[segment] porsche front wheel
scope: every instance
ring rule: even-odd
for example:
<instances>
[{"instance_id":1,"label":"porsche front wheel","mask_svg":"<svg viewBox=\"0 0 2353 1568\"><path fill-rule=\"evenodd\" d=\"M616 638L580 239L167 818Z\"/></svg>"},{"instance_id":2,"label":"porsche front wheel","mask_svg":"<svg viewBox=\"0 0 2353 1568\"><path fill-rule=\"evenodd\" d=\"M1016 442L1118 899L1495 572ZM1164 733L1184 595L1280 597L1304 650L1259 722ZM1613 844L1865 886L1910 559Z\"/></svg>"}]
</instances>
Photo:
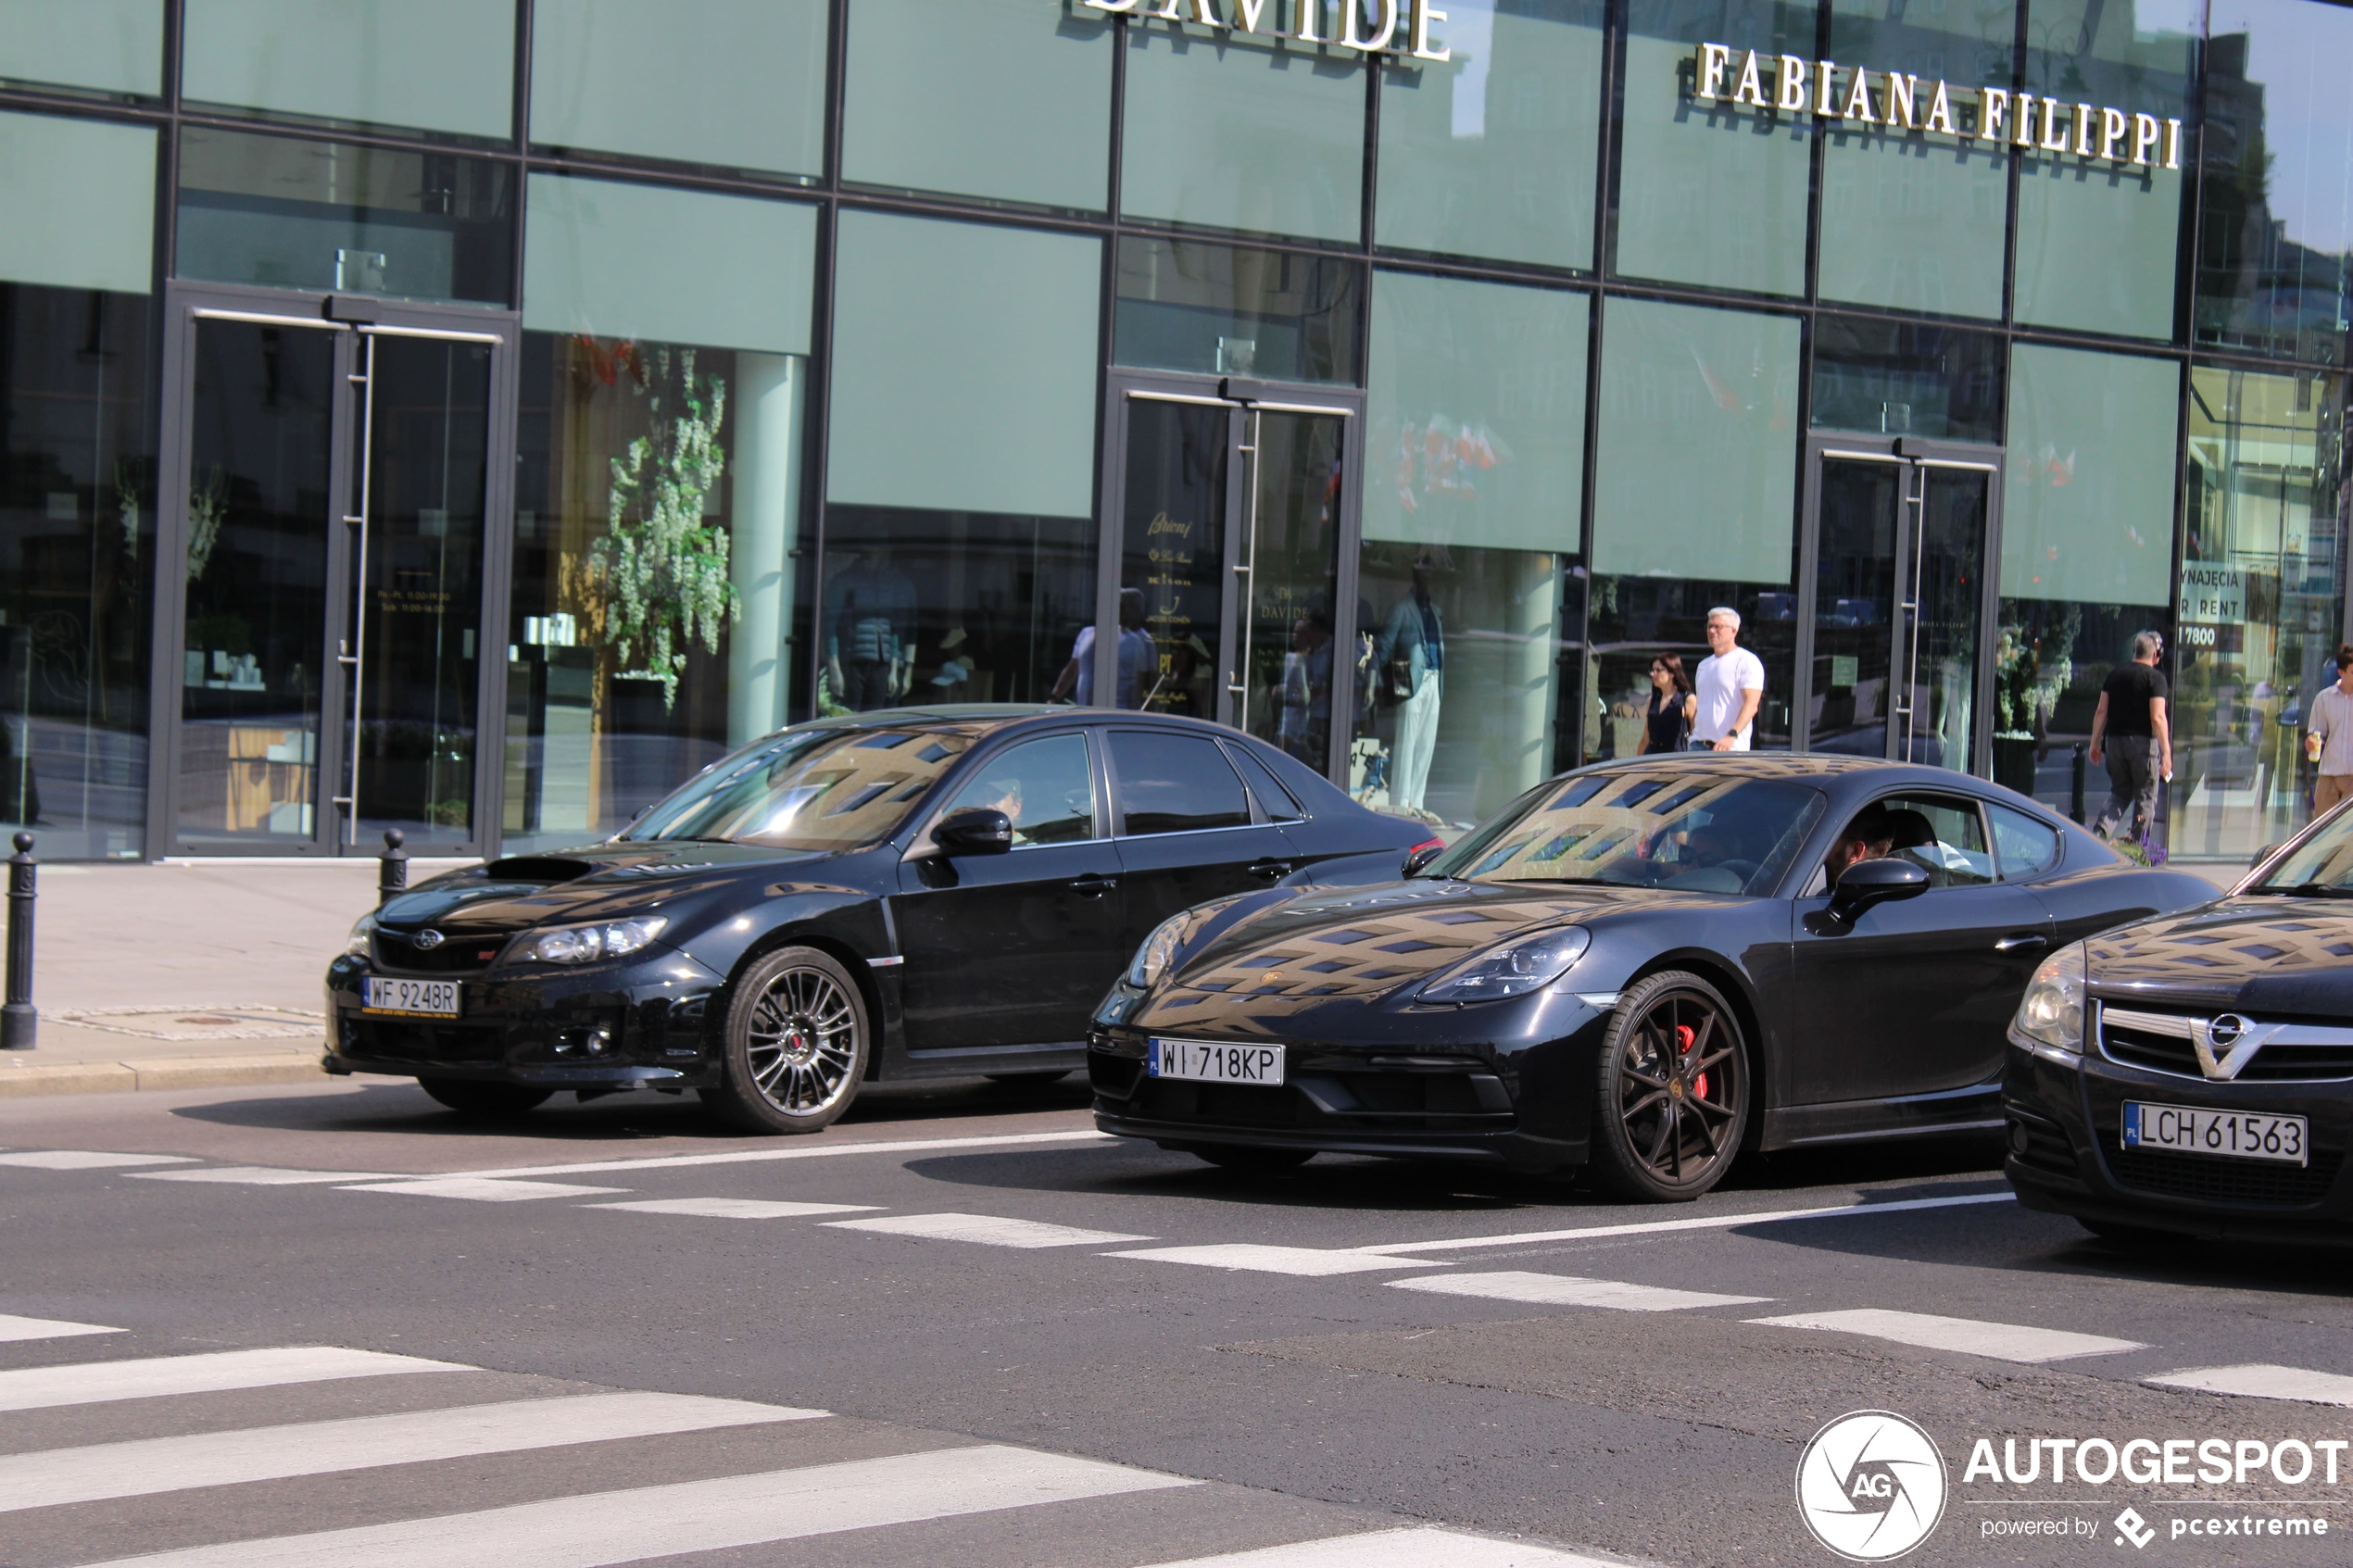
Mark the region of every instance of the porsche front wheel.
<instances>
[{"instance_id":1,"label":"porsche front wheel","mask_svg":"<svg viewBox=\"0 0 2353 1568\"><path fill-rule=\"evenodd\" d=\"M1746 1125L1749 1093L1748 1059L1737 1019L1719 991L1701 977L1685 972L1666 972L1647 977L1625 992L1606 1033L1598 1065L1592 1150L1593 1176L1604 1188L1626 1199L1653 1202L1687 1201L1704 1195L1723 1178L1739 1150Z\"/></svg>"}]
</instances>

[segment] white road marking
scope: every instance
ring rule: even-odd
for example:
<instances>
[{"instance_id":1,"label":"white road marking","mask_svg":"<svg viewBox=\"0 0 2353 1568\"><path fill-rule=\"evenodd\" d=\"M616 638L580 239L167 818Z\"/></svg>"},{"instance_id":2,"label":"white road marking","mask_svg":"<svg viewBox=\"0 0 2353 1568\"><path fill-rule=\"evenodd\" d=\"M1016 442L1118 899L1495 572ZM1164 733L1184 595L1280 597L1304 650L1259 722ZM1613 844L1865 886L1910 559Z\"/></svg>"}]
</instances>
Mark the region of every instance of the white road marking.
<instances>
[{"instance_id":1,"label":"white road marking","mask_svg":"<svg viewBox=\"0 0 2353 1568\"><path fill-rule=\"evenodd\" d=\"M1197 1481L1114 1465L991 1445L568 1497L464 1513L288 1537L233 1542L125 1559L90 1568L588 1568L1103 1496L1199 1485Z\"/></svg>"},{"instance_id":2,"label":"white road marking","mask_svg":"<svg viewBox=\"0 0 2353 1568\"><path fill-rule=\"evenodd\" d=\"M1584 1306L1642 1311L1679 1311L1707 1307L1755 1304L1772 1298L1705 1293L1596 1279L1524 1272L1509 1271L1417 1277L1386 1282L1392 1287L1432 1293L1539 1304Z\"/></svg>"},{"instance_id":3,"label":"white road marking","mask_svg":"<svg viewBox=\"0 0 2353 1568\"><path fill-rule=\"evenodd\" d=\"M2155 1386L2245 1397L2353 1407L2353 1377L2277 1365L2255 1363L2215 1367L2184 1369L2143 1380Z\"/></svg>"},{"instance_id":4,"label":"white road marking","mask_svg":"<svg viewBox=\"0 0 2353 1568\"><path fill-rule=\"evenodd\" d=\"M398 1179L399 1173L356 1171L321 1171L250 1166L224 1166L188 1171L147 1172L133 1173L132 1179L263 1185L322 1185Z\"/></svg>"},{"instance_id":5,"label":"white road marking","mask_svg":"<svg viewBox=\"0 0 2353 1568\"><path fill-rule=\"evenodd\" d=\"M64 1321L0 1314L0 1342L23 1341L121 1333L121 1328Z\"/></svg>"},{"instance_id":6,"label":"white road marking","mask_svg":"<svg viewBox=\"0 0 2353 1568\"><path fill-rule=\"evenodd\" d=\"M1878 1309L1859 1309L1747 1320L1759 1324L1849 1333L1928 1348L1955 1351L2017 1362L2038 1363L2086 1356L2115 1354L2147 1348L2141 1343L2072 1332Z\"/></svg>"},{"instance_id":7,"label":"white road marking","mask_svg":"<svg viewBox=\"0 0 2353 1568\"><path fill-rule=\"evenodd\" d=\"M1370 1255L1361 1251L1251 1244L1185 1246L1119 1252L1109 1256L1228 1269L1307 1276L1322 1276L1394 1269L1438 1267L1443 1265Z\"/></svg>"},{"instance_id":8,"label":"white road marking","mask_svg":"<svg viewBox=\"0 0 2353 1568\"><path fill-rule=\"evenodd\" d=\"M823 1418L830 1412L720 1399L633 1391L527 1400L227 1431L7 1455L7 1485L0 1489L0 1512L151 1495L179 1490L662 1435Z\"/></svg>"},{"instance_id":9,"label":"white road marking","mask_svg":"<svg viewBox=\"0 0 2353 1568\"><path fill-rule=\"evenodd\" d=\"M1038 1248L1151 1240L1148 1236L1092 1230L1012 1218L956 1212L941 1212L863 1220L823 1222L825 1227L1024 1248Z\"/></svg>"},{"instance_id":10,"label":"white road marking","mask_svg":"<svg viewBox=\"0 0 2353 1568\"><path fill-rule=\"evenodd\" d=\"M479 1370L461 1364L386 1353L332 1347L285 1347L0 1371L0 1411L61 1407L145 1398L245 1389L320 1381L409 1374Z\"/></svg>"},{"instance_id":11,"label":"white road marking","mask_svg":"<svg viewBox=\"0 0 2353 1568\"><path fill-rule=\"evenodd\" d=\"M1423 1526L1351 1535L1155 1565L1159 1568L1624 1568L1620 1563L1524 1543L1492 1539Z\"/></svg>"},{"instance_id":12,"label":"white road marking","mask_svg":"<svg viewBox=\"0 0 2353 1568\"><path fill-rule=\"evenodd\" d=\"M339 1190L484 1201L506 1202L598 1195L629 1190L618 1187L519 1180L491 1180L470 1176L444 1176L343 1187Z\"/></svg>"},{"instance_id":13,"label":"white road marking","mask_svg":"<svg viewBox=\"0 0 2353 1568\"><path fill-rule=\"evenodd\" d=\"M535 1177L813 1159L852 1155L930 1152L941 1150L1076 1143L1126 1145L1130 1141L1088 1129L1029 1134L998 1135L950 1138L849 1143L691 1155L665 1156L456 1173L452 1174L488 1178Z\"/></svg>"},{"instance_id":14,"label":"white road marking","mask_svg":"<svg viewBox=\"0 0 2353 1568\"><path fill-rule=\"evenodd\" d=\"M627 1201L585 1205L591 1208L718 1218L750 1219L791 1218L820 1214L872 1211L881 1206L812 1202L772 1201L714 1197Z\"/></svg>"},{"instance_id":15,"label":"white road marking","mask_svg":"<svg viewBox=\"0 0 2353 1568\"><path fill-rule=\"evenodd\" d=\"M163 1164L197 1162L195 1157L69 1150L38 1150L0 1153L0 1165L55 1170L99 1169Z\"/></svg>"},{"instance_id":16,"label":"white road marking","mask_svg":"<svg viewBox=\"0 0 2353 1568\"><path fill-rule=\"evenodd\" d=\"M2015 1194L2008 1191L1931 1198L1858 1203L1831 1207L1778 1211L1721 1213L1685 1219L1368 1246L1353 1249L1368 1254L1395 1255L1672 1232L1828 1218L1843 1218L1971 1205L2015 1202Z\"/></svg>"}]
</instances>

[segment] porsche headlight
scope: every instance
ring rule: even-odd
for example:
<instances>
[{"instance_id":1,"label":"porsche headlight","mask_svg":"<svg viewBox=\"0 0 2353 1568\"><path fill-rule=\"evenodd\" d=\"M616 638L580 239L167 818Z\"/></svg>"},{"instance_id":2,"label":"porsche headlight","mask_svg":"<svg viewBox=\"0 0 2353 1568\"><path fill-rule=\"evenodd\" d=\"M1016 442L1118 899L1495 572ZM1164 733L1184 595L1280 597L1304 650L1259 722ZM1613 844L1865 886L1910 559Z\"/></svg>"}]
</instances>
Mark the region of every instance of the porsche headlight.
<instances>
[{"instance_id":1,"label":"porsche headlight","mask_svg":"<svg viewBox=\"0 0 2353 1568\"><path fill-rule=\"evenodd\" d=\"M1141 945L1127 969L1126 978L1130 985L1149 989L1167 972L1180 947L1190 915L1189 911L1167 919L1154 929Z\"/></svg>"},{"instance_id":2,"label":"porsche headlight","mask_svg":"<svg viewBox=\"0 0 2353 1568\"><path fill-rule=\"evenodd\" d=\"M351 928L345 951L346 956L367 957L371 954L372 935L378 924L376 914L372 911L360 917Z\"/></svg>"},{"instance_id":3,"label":"porsche headlight","mask_svg":"<svg viewBox=\"0 0 2353 1568\"><path fill-rule=\"evenodd\" d=\"M2014 1019L2013 1028L2022 1036L2064 1054L2080 1056L2083 1043L2086 986L2086 947L2080 942L2065 947L2042 962L2030 981Z\"/></svg>"},{"instance_id":4,"label":"porsche headlight","mask_svg":"<svg viewBox=\"0 0 2353 1568\"><path fill-rule=\"evenodd\" d=\"M668 924L665 917L646 917L628 920L562 926L525 933L510 950L510 960L577 965L626 956L645 948Z\"/></svg>"},{"instance_id":5,"label":"porsche headlight","mask_svg":"<svg viewBox=\"0 0 2353 1568\"><path fill-rule=\"evenodd\" d=\"M1422 988L1416 999L1427 1002L1468 1003L1524 996L1549 985L1565 973L1590 946L1590 934L1585 928L1572 926L1550 931L1493 948L1440 975Z\"/></svg>"}]
</instances>

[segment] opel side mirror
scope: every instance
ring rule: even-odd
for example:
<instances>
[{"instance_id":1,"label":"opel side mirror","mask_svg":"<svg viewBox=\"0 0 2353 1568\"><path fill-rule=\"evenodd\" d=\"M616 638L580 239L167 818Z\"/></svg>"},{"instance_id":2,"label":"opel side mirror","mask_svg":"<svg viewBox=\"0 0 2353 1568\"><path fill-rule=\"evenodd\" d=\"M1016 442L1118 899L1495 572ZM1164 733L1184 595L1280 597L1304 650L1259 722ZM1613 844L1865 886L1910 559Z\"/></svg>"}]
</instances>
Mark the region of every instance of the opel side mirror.
<instances>
[{"instance_id":1,"label":"opel side mirror","mask_svg":"<svg viewBox=\"0 0 2353 1568\"><path fill-rule=\"evenodd\" d=\"M950 812L935 829L934 839L949 856L997 854L1011 850L1014 834L1009 816L1002 810L988 808L971 808Z\"/></svg>"},{"instance_id":2,"label":"opel side mirror","mask_svg":"<svg viewBox=\"0 0 2353 1568\"><path fill-rule=\"evenodd\" d=\"M1916 897L1929 889L1930 872L1913 862L1894 859L1871 859L1848 865L1834 885L1827 912L1831 922L1842 928L1851 928L1864 912L1880 904Z\"/></svg>"}]
</instances>

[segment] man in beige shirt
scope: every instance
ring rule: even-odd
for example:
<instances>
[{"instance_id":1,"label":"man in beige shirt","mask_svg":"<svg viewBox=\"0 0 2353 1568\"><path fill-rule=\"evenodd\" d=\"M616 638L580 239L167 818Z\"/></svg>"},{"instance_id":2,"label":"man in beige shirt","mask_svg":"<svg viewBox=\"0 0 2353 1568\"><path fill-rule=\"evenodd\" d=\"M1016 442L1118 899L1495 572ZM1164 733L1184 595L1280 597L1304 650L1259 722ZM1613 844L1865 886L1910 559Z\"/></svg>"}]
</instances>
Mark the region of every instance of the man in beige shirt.
<instances>
[{"instance_id":1,"label":"man in beige shirt","mask_svg":"<svg viewBox=\"0 0 2353 1568\"><path fill-rule=\"evenodd\" d=\"M2353 794L2353 644L2341 645L2334 657L2339 675L2335 684L2315 694L2306 716L2308 730L2305 742L2307 759L2317 761L2319 771L2314 783L2312 809L2316 818Z\"/></svg>"}]
</instances>

